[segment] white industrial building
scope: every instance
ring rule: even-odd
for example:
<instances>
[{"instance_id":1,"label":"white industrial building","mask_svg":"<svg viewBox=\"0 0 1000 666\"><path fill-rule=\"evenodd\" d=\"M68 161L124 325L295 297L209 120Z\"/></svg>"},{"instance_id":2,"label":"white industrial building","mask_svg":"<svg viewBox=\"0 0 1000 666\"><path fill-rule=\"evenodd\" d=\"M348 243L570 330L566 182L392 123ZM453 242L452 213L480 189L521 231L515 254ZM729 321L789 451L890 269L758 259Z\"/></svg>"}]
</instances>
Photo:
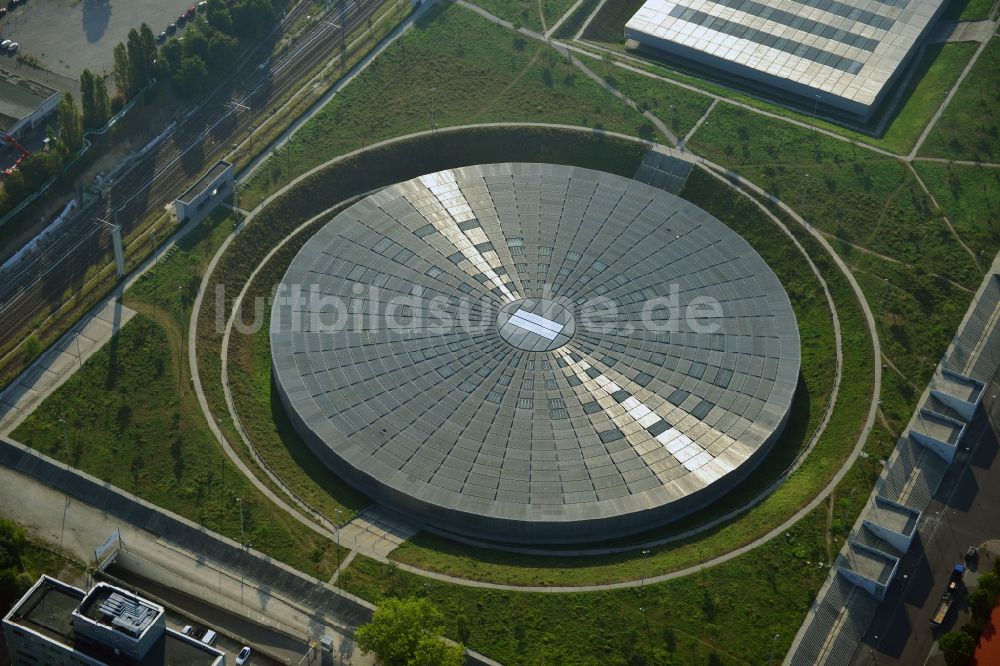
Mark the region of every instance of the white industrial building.
<instances>
[{"instance_id":1,"label":"white industrial building","mask_svg":"<svg viewBox=\"0 0 1000 666\"><path fill-rule=\"evenodd\" d=\"M120 588L100 582L88 592L43 575L38 581L14 606L3 620L4 633L12 666L80 666L225 666L225 656L222 652L167 627L163 607Z\"/></svg>"},{"instance_id":2,"label":"white industrial building","mask_svg":"<svg viewBox=\"0 0 1000 666\"><path fill-rule=\"evenodd\" d=\"M903 70L944 5L942 0L648 0L626 24L625 39L698 65L707 65L737 79L743 79L769 88L771 93L794 95L810 109L822 108L868 121Z\"/></svg>"}]
</instances>

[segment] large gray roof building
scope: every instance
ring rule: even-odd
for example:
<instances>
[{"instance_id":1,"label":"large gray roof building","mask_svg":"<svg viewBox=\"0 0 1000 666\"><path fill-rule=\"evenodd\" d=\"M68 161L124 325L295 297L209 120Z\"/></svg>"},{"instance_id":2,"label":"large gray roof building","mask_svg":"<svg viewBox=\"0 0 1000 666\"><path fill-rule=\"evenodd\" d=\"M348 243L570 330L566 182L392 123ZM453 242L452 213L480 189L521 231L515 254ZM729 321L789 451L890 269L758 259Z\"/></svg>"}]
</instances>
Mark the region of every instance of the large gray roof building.
<instances>
[{"instance_id":1,"label":"large gray roof building","mask_svg":"<svg viewBox=\"0 0 1000 666\"><path fill-rule=\"evenodd\" d=\"M648 0L626 24L625 36L637 43L796 95L811 108L819 105L865 120L869 119L908 61L944 4L944 0L678 0Z\"/></svg>"},{"instance_id":2,"label":"large gray roof building","mask_svg":"<svg viewBox=\"0 0 1000 666\"><path fill-rule=\"evenodd\" d=\"M302 247L284 276L271 317L271 342L275 384L295 428L319 457L347 481L382 502L430 526L483 539L516 542L578 542L609 538L654 527L704 506L741 480L767 453L784 426L797 384L800 361L799 337L791 303L774 273L743 239L706 212L673 195L629 179L579 168L534 164L500 164L443 171L393 186L365 199L335 217Z\"/></svg>"}]
</instances>

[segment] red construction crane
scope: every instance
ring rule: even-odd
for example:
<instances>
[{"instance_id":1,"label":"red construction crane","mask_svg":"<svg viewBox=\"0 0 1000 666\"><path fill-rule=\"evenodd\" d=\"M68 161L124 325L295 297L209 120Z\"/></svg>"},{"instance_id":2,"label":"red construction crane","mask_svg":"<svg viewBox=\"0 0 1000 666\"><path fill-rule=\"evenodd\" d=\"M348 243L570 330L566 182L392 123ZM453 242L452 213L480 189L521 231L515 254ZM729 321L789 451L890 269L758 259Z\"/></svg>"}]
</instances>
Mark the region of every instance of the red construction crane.
<instances>
[{"instance_id":1,"label":"red construction crane","mask_svg":"<svg viewBox=\"0 0 1000 666\"><path fill-rule=\"evenodd\" d=\"M23 161L31 156L31 155L24 147L20 145L12 135L6 133L2 133L1 138L16 150L17 150L20 156L12 166L3 170L4 176L9 176L20 166Z\"/></svg>"}]
</instances>

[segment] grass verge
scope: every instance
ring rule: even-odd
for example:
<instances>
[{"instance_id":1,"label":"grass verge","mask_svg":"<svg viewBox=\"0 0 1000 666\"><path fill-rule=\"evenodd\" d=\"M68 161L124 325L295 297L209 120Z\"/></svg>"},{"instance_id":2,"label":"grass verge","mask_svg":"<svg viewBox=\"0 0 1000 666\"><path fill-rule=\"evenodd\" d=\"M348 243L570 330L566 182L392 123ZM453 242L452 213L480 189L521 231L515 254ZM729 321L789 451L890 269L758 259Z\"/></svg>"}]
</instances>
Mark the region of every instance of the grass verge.
<instances>
[{"instance_id":1,"label":"grass verge","mask_svg":"<svg viewBox=\"0 0 1000 666\"><path fill-rule=\"evenodd\" d=\"M840 241L839 250L848 258L864 254L880 256L948 279L973 290L978 284L981 272L971 261L903 161L879 155L842 141L726 104L716 108L694 135L688 145L695 152L728 167L777 196L830 237Z\"/></svg>"},{"instance_id":2,"label":"grass verge","mask_svg":"<svg viewBox=\"0 0 1000 666\"><path fill-rule=\"evenodd\" d=\"M994 36L977 61L921 147L920 155L924 156L983 161L1000 161L1000 38Z\"/></svg>"},{"instance_id":3,"label":"grass verge","mask_svg":"<svg viewBox=\"0 0 1000 666\"><path fill-rule=\"evenodd\" d=\"M376 603L387 596L426 596L448 617L446 635L506 664L598 664L610 666L657 663L695 665L763 664L786 651L828 569L818 564L824 557L825 509L816 509L780 538L733 560L685 578L630 589L566 594L525 593L465 587L433 581L358 556L338 581L349 591Z\"/></svg>"},{"instance_id":4,"label":"grass verge","mask_svg":"<svg viewBox=\"0 0 1000 666\"><path fill-rule=\"evenodd\" d=\"M186 357L184 340L192 296L210 256L232 229L233 219L215 215L181 241L176 250L126 295L126 304L140 312L12 434L17 440L237 541L243 532L252 546L307 573L328 577L337 564L336 546L303 526L264 497L225 457L205 424L184 363ZM242 530L237 497L243 502Z\"/></svg>"},{"instance_id":5,"label":"grass verge","mask_svg":"<svg viewBox=\"0 0 1000 666\"><path fill-rule=\"evenodd\" d=\"M412 29L389 48L311 120L300 129L282 151L267 161L247 184L243 200L254 205L291 178L333 157L385 139L438 127L487 122L555 122L616 131L653 139L656 135L651 123L584 75L547 45L517 35L460 6L446 3L433 8Z\"/></svg>"},{"instance_id":6,"label":"grass verge","mask_svg":"<svg viewBox=\"0 0 1000 666\"><path fill-rule=\"evenodd\" d=\"M543 33L557 22L566 11L574 4L575 0L470 0L473 4L477 5L494 15L510 22L518 27L523 27L539 33Z\"/></svg>"}]
</instances>

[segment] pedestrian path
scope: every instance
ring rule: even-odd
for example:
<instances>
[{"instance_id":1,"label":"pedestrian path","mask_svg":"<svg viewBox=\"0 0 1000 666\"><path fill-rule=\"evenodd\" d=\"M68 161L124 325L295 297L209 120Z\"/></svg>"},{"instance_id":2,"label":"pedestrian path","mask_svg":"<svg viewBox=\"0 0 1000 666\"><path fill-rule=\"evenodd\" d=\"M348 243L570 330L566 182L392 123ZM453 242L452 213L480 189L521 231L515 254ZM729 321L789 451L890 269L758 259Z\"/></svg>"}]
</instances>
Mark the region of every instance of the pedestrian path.
<instances>
[{"instance_id":1,"label":"pedestrian path","mask_svg":"<svg viewBox=\"0 0 1000 666\"><path fill-rule=\"evenodd\" d=\"M942 22L933 28L928 38L928 43L960 42L965 41L983 42L988 40L993 36L996 25L992 20L983 20L981 21L949 22Z\"/></svg>"},{"instance_id":2,"label":"pedestrian path","mask_svg":"<svg viewBox=\"0 0 1000 666\"><path fill-rule=\"evenodd\" d=\"M365 510L347 524L340 528L340 544L362 554L384 559L396 548L417 533L417 528L404 519L380 507L374 506Z\"/></svg>"},{"instance_id":3,"label":"pedestrian path","mask_svg":"<svg viewBox=\"0 0 1000 666\"><path fill-rule=\"evenodd\" d=\"M108 300L97 312L85 317L48 350L44 353L14 382L0 394L0 435L9 434L39 405L71 376L88 359L105 345L136 313L116 300Z\"/></svg>"}]
</instances>

